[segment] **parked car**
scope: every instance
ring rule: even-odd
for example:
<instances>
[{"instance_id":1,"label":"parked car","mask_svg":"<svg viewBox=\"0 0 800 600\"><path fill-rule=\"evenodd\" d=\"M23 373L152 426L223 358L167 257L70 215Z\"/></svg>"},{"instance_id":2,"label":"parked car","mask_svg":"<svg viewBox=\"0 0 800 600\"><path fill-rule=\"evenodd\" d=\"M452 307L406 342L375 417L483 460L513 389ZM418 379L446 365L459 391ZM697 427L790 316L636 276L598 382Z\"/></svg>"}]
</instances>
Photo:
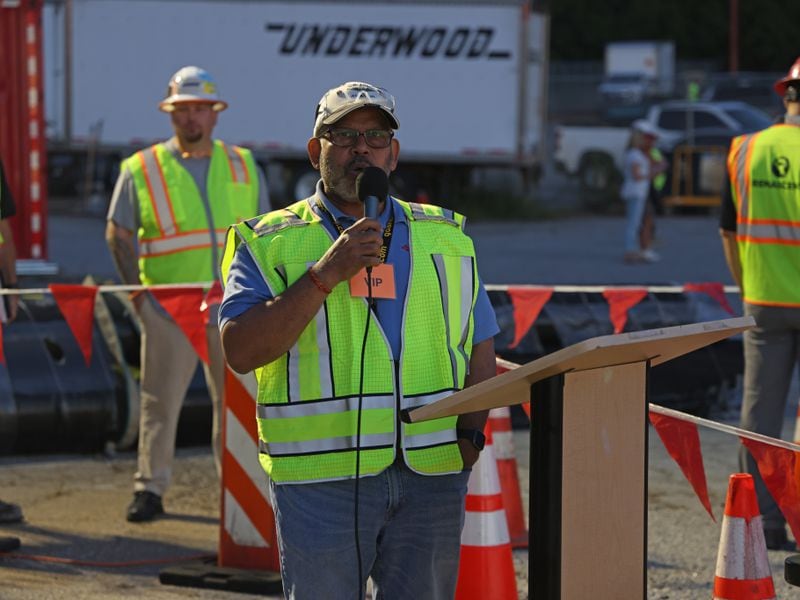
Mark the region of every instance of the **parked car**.
<instances>
[{"instance_id":1,"label":"parked car","mask_svg":"<svg viewBox=\"0 0 800 600\"><path fill-rule=\"evenodd\" d=\"M763 111L771 118L776 119L782 116L785 111L781 98L774 92L773 83L782 75L767 73L738 73L734 74L725 74L713 76L702 92L701 99L705 101L742 101Z\"/></svg>"},{"instance_id":2,"label":"parked car","mask_svg":"<svg viewBox=\"0 0 800 600\"><path fill-rule=\"evenodd\" d=\"M557 169L567 174L579 177L582 191L587 203L606 203L616 196L621 177L624 155L630 136L630 127L582 126L557 126L555 158ZM690 144L713 139L726 146L732 137L768 127L772 121L767 115L758 109L742 102L709 102L669 101L651 106L645 117L659 133L658 146L669 155L678 143Z\"/></svg>"},{"instance_id":3,"label":"parked car","mask_svg":"<svg viewBox=\"0 0 800 600\"><path fill-rule=\"evenodd\" d=\"M639 104L651 93L652 83L644 73L617 73L607 76L599 86L598 90L605 104Z\"/></svg>"}]
</instances>

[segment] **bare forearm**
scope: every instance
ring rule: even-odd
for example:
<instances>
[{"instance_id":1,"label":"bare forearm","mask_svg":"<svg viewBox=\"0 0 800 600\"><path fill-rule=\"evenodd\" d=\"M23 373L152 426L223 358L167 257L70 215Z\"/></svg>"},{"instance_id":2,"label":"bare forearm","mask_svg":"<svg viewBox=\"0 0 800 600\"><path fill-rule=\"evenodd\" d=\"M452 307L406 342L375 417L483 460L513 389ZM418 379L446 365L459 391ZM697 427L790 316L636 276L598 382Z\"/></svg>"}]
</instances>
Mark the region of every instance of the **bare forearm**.
<instances>
[{"instance_id":1,"label":"bare forearm","mask_svg":"<svg viewBox=\"0 0 800 600\"><path fill-rule=\"evenodd\" d=\"M235 372L246 373L274 361L287 352L294 344L302 332L318 312L323 304L327 295L316 286L306 274L287 289L284 293L265 303L251 308L242 315L227 322L222 330L222 343L226 359Z\"/></svg>"},{"instance_id":2,"label":"bare forearm","mask_svg":"<svg viewBox=\"0 0 800 600\"><path fill-rule=\"evenodd\" d=\"M269 302L253 307L242 315L226 323L222 331L222 340L226 358L231 367L239 373L245 373L276 360L290 349L305 328L318 312L328 294L317 286L307 272L285 291ZM323 287L332 290L336 285L349 280L363 268L379 264L378 254L381 242L381 232L378 222L372 219L361 219L345 231L340 236L312 268L315 275Z\"/></svg>"},{"instance_id":3,"label":"bare forearm","mask_svg":"<svg viewBox=\"0 0 800 600\"><path fill-rule=\"evenodd\" d=\"M110 251L112 259L122 282L131 285L140 283L139 273L138 258L133 233L125 229L115 226L113 222L109 222L106 231L106 241Z\"/></svg>"},{"instance_id":4,"label":"bare forearm","mask_svg":"<svg viewBox=\"0 0 800 600\"><path fill-rule=\"evenodd\" d=\"M496 373L496 363L493 338L489 338L474 346L470 362L470 371L466 378L465 387L471 386L493 377ZM463 414L458 417L457 424L457 428L468 429L476 429L483 430L488 416L488 410Z\"/></svg>"},{"instance_id":5,"label":"bare forearm","mask_svg":"<svg viewBox=\"0 0 800 600\"><path fill-rule=\"evenodd\" d=\"M720 230L721 239L726 262L732 277L742 291L742 271L738 245L735 232Z\"/></svg>"},{"instance_id":6,"label":"bare forearm","mask_svg":"<svg viewBox=\"0 0 800 600\"><path fill-rule=\"evenodd\" d=\"M0 270L4 282L9 283L16 283L17 279L16 270L16 250L12 235L10 224L7 220L0 220L0 234L4 240L0 254Z\"/></svg>"}]
</instances>

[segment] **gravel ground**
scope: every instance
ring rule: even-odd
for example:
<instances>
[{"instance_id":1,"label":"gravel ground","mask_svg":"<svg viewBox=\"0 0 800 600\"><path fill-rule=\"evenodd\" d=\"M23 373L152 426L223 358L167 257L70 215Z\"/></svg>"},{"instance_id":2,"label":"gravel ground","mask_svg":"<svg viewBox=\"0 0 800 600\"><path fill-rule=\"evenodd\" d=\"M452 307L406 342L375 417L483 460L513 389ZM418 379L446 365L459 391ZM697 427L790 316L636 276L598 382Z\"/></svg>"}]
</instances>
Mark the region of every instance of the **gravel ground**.
<instances>
[{"instance_id":1,"label":"gravel ground","mask_svg":"<svg viewBox=\"0 0 800 600\"><path fill-rule=\"evenodd\" d=\"M115 562L146 560L164 560L215 553L217 549L219 492L210 454L205 448L180 449L175 471L175 482L165 500L167 516L152 523L135 525L126 522L122 515L130 496L130 478L135 466L131 453L117 456L12 458L0 460L0 489L4 498L23 504L27 522L17 526L0 526L0 534L21 537L24 547L0 562L0 600L54 600L67 597L79 600L92 600L143 597L156 600L182 598L248 598L252 595L160 585L157 576L163 564L129 567L106 568L33 561L12 557L22 555L48 556L86 561ZM739 440L729 435L703 428L699 429L711 501L717 522L712 521L651 428L650 442L647 597L654 600L694 600L711 596L728 475L736 471L735 457ZM789 553L768 552L778 599L796 597L798 591L783 581L783 561ZM514 436L524 504L527 508L528 462L528 433L518 430ZM514 550L519 599L528 598L527 550Z\"/></svg>"},{"instance_id":2,"label":"gravel ground","mask_svg":"<svg viewBox=\"0 0 800 600\"><path fill-rule=\"evenodd\" d=\"M153 523L133 526L122 518L130 497L135 458L130 452L113 456L66 456L0 457L0 498L22 503L28 521L20 526L0 526L0 535L15 535L24 541L20 553L93 561L127 561L176 558L217 552L219 492L209 450L201 448L179 450L173 485L165 500L168 516ZM592 284L657 283L700 281L731 283L721 254L714 216L670 217L658 220L659 250L665 259L655 265L623 265L619 249L624 223L621 217L581 217L533 223L471 223L470 230L476 241L482 277L486 283ZM699 429L711 499L717 522L711 520L652 429L650 440L648 539L648 598L666 600L710 598L728 476L735 471L738 440L724 433ZM68 598L92 600L143 597L158 600L182 598L245 598L257 596L159 585L157 575L162 565L106 568L15 559L0 559L0 600L40 600ZM59 262L62 276L78 278L90 272L101 280L114 274L103 240L101 219L50 215L50 256ZM778 598L798 597L798 592L783 581L784 552L768 552ZM521 485L527 502L527 433L515 434ZM516 550L514 556L520 598L528 598L527 551ZM787 439L794 424L794 406L787 409ZM712 418L735 422L735 413Z\"/></svg>"}]
</instances>

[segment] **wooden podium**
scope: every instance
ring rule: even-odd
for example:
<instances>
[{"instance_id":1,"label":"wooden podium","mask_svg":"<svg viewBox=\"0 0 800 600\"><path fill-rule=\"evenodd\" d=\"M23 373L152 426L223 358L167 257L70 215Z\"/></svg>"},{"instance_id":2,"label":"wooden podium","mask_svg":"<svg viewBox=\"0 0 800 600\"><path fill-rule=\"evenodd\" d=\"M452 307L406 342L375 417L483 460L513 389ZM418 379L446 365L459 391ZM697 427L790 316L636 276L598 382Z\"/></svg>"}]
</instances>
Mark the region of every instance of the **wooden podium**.
<instances>
[{"instance_id":1,"label":"wooden podium","mask_svg":"<svg viewBox=\"0 0 800 600\"><path fill-rule=\"evenodd\" d=\"M646 598L647 524L647 467L648 377L649 368L749 329L756 324L752 317L745 317L591 338L560 350L403 415L412 422L518 404L531 400L530 484L529 505L529 594L532 599L584 600L590 598L622 600Z\"/></svg>"}]
</instances>

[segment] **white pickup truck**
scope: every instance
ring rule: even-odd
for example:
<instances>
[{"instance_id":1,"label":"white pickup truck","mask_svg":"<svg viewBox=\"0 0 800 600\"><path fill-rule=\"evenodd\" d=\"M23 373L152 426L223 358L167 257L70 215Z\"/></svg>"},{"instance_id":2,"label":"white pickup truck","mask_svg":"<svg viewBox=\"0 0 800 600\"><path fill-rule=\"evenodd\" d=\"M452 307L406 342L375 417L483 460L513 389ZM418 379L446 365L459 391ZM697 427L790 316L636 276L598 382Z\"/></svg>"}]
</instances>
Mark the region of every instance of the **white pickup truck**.
<instances>
[{"instance_id":1,"label":"white pickup truck","mask_svg":"<svg viewBox=\"0 0 800 600\"><path fill-rule=\"evenodd\" d=\"M651 106L645 118L659 131L658 145L668 156L678 144L727 145L732 137L765 128L771 124L770 118L760 110L741 102L704 102L670 101ZM560 171L580 178L581 190L587 203L606 202L616 196L622 177L622 168L624 156L630 137L630 127L580 126L557 126L555 132L555 167Z\"/></svg>"}]
</instances>

